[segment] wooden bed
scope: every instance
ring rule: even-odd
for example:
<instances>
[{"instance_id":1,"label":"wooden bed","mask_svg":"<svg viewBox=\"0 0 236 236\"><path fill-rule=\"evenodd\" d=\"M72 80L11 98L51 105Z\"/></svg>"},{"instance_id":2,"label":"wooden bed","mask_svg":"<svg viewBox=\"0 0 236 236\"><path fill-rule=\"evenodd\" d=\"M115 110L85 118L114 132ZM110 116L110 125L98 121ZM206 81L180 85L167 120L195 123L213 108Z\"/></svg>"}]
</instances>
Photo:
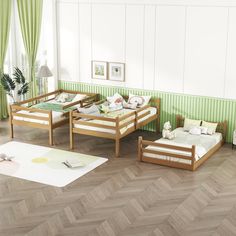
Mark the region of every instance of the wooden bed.
<instances>
[{"instance_id":1,"label":"wooden bed","mask_svg":"<svg viewBox=\"0 0 236 236\"><path fill-rule=\"evenodd\" d=\"M110 139L115 140L115 155L117 158L120 154L120 140L124 137L138 129L144 126L153 121L157 122L156 123L156 132L159 132L159 128L160 122L159 123L160 115L160 99L151 99L150 104L135 110L130 110L123 114L118 114L117 116L111 117L110 115L98 116L89 115L80 113L76 111L70 111L70 148L73 149L74 147L74 134L81 134ZM150 111L155 111L155 114ZM89 120L83 120L87 118ZM105 101L101 101L101 103Z\"/></svg>"},{"instance_id":2,"label":"wooden bed","mask_svg":"<svg viewBox=\"0 0 236 236\"><path fill-rule=\"evenodd\" d=\"M42 129L45 129L49 131L49 144L53 146L53 130L69 122L69 112L68 110L73 108L73 106L79 105L82 107L89 104L92 104L93 102L98 100L98 94L92 93L84 93L75 91L65 90L60 89L43 95L20 102L16 104L10 105L9 114L10 130L10 134L11 138L14 138L14 125L21 126L25 126ZM61 105L63 112L62 118L54 121L54 111L35 108L33 106L37 104L42 103L49 102L55 99L57 95L58 95L64 92L71 94L76 94L87 95L87 97L81 100L74 102L70 102L65 105Z\"/></svg>"},{"instance_id":3,"label":"wooden bed","mask_svg":"<svg viewBox=\"0 0 236 236\"><path fill-rule=\"evenodd\" d=\"M227 127L227 122L226 121L222 122L219 122L217 128L216 132L222 133L222 140L220 141L209 150L208 150L206 154L196 161L195 159L196 155L196 146L194 145L191 147L180 146L160 143L158 143L151 141L143 140L142 137L139 137L138 142L138 160L144 162L162 165L177 168L184 169L193 171L195 170L215 153L224 143L226 137ZM177 129L179 127L183 127L184 122L184 118L181 116L179 114L176 118ZM148 155L158 155L173 158L178 161L176 161L147 156ZM170 152L166 151L149 149L146 147L151 147L160 148L166 150L170 149ZM183 159L190 162L190 164L183 163L179 162ZM184 152L184 154L175 154L176 151Z\"/></svg>"}]
</instances>

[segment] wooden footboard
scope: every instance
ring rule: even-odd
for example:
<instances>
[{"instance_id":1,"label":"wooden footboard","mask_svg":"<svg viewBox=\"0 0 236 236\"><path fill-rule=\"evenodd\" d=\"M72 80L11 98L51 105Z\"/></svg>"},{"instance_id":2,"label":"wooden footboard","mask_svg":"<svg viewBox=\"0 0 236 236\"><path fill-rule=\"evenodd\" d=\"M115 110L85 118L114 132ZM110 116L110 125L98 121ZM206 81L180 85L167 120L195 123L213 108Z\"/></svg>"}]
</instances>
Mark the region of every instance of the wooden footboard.
<instances>
[{"instance_id":1,"label":"wooden footboard","mask_svg":"<svg viewBox=\"0 0 236 236\"><path fill-rule=\"evenodd\" d=\"M151 141L143 140L142 137L139 137L138 142L138 157L139 161L142 161L161 165L179 168L183 169L192 170L194 169L195 159L195 145L194 145L190 148L179 146L166 144L158 143ZM163 159L153 156L156 156L171 157L176 159L176 161ZM157 148L162 148L170 150L171 151L170 152L152 149L156 147ZM185 153L183 154L178 154L171 152L172 151L180 151ZM189 161L189 164L183 163L180 162L183 160ZM148 148L146 147L151 146Z\"/></svg>"},{"instance_id":2,"label":"wooden footboard","mask_svg":"<svg viewBox=\"0 0 236 236\"><path fill-rule=\"evenodd\" d=\"M85 114L80 113L76 111L71 111L70 114L70 148L73 149L74 147L74 133L88 135L92 136L105 138L112 139L116 141L116 155L118 158L119 154L119 145L120 139L127 135L135 130L135 124L136 120L135 111L130 112L124 115L118 116L114 118L110 117L97 116ZM86 127L84 128L76 127L76 125L81 125L93 128L94 130L86 129ZM96 128L111 130L113 132L108 132L96 130ZM121 132L121 130L127 128L124 132ZM91 122L92 119L95 122Z\"/></svg>"}]
</instances>

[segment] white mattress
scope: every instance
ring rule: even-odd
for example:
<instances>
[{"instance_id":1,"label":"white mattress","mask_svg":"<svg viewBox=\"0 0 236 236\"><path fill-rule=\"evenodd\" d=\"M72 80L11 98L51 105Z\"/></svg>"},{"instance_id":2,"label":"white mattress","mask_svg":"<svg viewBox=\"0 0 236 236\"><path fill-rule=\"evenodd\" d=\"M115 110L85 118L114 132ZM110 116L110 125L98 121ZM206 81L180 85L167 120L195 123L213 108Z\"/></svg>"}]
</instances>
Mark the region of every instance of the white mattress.
<instances>
[{"instance_id":1,"label":"white mattress","mask_svg":"<svg viewBox=\"0 0 236 236\"><path fill-rule=\"evenodd\" d=\"M112 129L102 128L90 126L85 125L75 124L75 128L77 128L94 131L99 132L103 132L111 134L115 134L116 131ZM144 114L146 111L150 110L150 114L144 117L139 120L139 123L147 119L155 114L156 114L157 109L153 107L149 107L138 114L140 115ZM109 125L110 126L115 127L115 123L113 122L97 120L91 120L88 122L99 124ZM120 130L120 133L123 134L130 128L135 126L135 120L134 123L132 123L125 127ZM126 114L133 111L134 110L127 109L123 109L121 113ZM135 117L133 116L126 119L122 122L120 124L124 123L131 120Z\"/></svg>"},{"instance_id":2,"label":"white mattress","mask_svg":"<svg viewBox=\"0 0 236 236\"><path fill-rule=\"evenodd\" d=\"M195 158L196 162L198 160L205 155L208 151L222 140L222 134L220 133L216 133L212 135L192 135L187 132L184 131L183 128L177 128L175 131L176 135L176 138L172 140L165 139L161 138L161 139L154 141L157 143L168 144L172 145L185 147L190 148L194 145L196 146L196 151ZM150 157L159 159L172 161L187 164L191 164L191 161L189 160L178 158L167 156L159 155L148 153L144 153L145 158L146 157ZM181 154L187 156L191 156L191 154L187 152L159 147L155 147L150 145L145 148L149 150L163 151L169 153L167 152L174 154Z\"/></svg>"}]
</instances>

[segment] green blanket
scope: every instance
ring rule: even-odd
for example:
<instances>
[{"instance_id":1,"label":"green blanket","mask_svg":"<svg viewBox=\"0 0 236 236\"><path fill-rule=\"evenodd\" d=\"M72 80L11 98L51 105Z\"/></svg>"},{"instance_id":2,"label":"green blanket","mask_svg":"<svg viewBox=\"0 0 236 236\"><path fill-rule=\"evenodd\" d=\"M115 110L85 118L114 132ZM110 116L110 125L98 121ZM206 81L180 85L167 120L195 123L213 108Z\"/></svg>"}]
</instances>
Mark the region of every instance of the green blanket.
<instances>
[{"instance_id":1,"label":"green blanket","mask_svg":"<svg viewBox=\"0 0 236 236\"><path fill-rule=\"evenodd\" d=\"M32 106L32 108L35 108L44 110L48 110L57 112L61 112L65 113L72 110L77 109L74 107L73 106L65 109L61 109L63 108L63 105L59 104L52 103L48 103L44 102L45 103L40 103Z\"/></svg>"}]
</instances>

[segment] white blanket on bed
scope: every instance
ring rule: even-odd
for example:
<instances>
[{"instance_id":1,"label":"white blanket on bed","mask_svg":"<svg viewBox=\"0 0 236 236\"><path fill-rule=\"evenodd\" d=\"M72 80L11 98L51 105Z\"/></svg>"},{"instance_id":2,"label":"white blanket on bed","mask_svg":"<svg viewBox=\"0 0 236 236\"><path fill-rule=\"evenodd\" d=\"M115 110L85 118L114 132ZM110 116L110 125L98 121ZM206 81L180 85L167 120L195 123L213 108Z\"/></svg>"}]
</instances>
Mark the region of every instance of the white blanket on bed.
<instances>
[{"instance_id":1,"label":"white blanket on bed","mask_svg":"<svg viewBox=\"0 0 236 236\"><path fill-rule=\"evenodd\" d=\"M155 141L156 143L160 143L178 146L190 148L195 144L196 150L195 158L196 162L198 160L205 155L208 151L222 140L222 134L220 133L216 133L212 135L194 135L190 134L187 132L185 132L183 128L178 128L173 131L176 133L176 138L172 140L165 139L161 138L161 139ZM187 152L183 151L165 148L160 147L156 147L149 145L151 146L145 147L150 150L163 151L168 153L177 154L188 156L191 156L191 154ZM191 162L188 160L177 158L146 153L145 156L162 159L181 162L190 164Z\"/></svg>"}]
</instances>

